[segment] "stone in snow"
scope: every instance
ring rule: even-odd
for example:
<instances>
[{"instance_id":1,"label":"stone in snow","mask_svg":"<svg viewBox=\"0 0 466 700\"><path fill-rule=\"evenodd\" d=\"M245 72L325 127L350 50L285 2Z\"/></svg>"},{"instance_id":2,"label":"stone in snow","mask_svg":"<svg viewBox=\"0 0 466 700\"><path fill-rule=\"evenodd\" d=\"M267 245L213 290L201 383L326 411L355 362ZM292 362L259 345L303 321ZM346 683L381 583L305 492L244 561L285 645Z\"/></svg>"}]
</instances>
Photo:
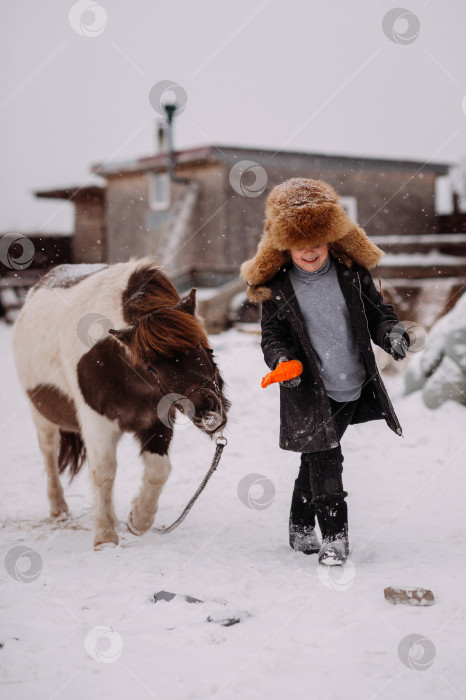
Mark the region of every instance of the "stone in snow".
<instances>
[{"instance_id":1,"label":"stone in snow","mask_svg":"<svg viewBox=\"0 0 466 700\"><path fill-rule=\"evenodd\" d=\"M426 606L434 604L434 596L432 590L421 588L395 587L388 587L384 589L384 596L386 600L392 604L403 604L419 606Z\"/></svg>"},{"instance_id":2,"label":"stone in snow","mask_svg":"<svg viewBox=\"0 0 466 700\"><path fill-rule=\"evenodd\" d=\"M211 622L225 626L230 626L238 623L252 616L247 610L238 610L226 609L223 607L222 609L211 614L206 619L206 621ZM180 599L190 603L202 603L206 602L188 595L178 594L162 590L156 593L152 596L151 601L155 603L162 601L169 602L175 599ZM221 606L227 605L222 601Z\"/></svg>"},{"instance_id":3,"label":"stone in snow","mask_svg":"<svg viewBox=\"0 0 466 700\"><path fill-rule=\"evenodd\" d=\"M206 618L208 622L211 622L219 624L223 626L231 626L245 620L252 616L249 612L245 610L233 611L219 611L210 615Z\"/></svg>"},{"instance_id":4,"label":"stone in snow","mask_svg":"<svg viewBox=\"0 0 466 700\"><path fill-rule=\"evenodd\" d=\"M164 601L168 602L174 599L182 599L189 603L200 603L205 602L201 600L188 595L177 594L166 591L159 591L152 596L152 602L156 603L160 601Z\"/></svg>"}]
</instances>

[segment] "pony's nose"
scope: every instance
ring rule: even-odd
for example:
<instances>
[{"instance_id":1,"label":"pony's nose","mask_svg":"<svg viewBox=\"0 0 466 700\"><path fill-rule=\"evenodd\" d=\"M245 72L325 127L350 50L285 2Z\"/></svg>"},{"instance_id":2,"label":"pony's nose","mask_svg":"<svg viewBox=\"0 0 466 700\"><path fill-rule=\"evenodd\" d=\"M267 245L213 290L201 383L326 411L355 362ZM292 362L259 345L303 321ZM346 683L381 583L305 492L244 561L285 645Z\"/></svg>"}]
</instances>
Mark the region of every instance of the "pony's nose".
<instances>
[{"instance_id":1,"label":"pony's nose","mask_svg":"<svg viewBox=\"0 0 466 700\"><path fill-rule=\"evenodd\" d=\"M208 391L205 395L206 405L207 412L216 413L220 411L220 405L219 400L216 394L212 391Z\"/></svg>"},{"instance_id":2,"label":"pony's nose","mask_svg":"<svg viewBox=\"0 0 466 700\"><path fill-rule=\"evenodd\" d=\"M208 398L208 408L209 412L216 412L218 411L219 403L216 396L211 394Z\"/></svg>"},{"instance_id":3,"label":"pony's nose","mask_svg":"<svg viewBox=\"0 0 466 700\"><path fill-rule=\"evenodd\" d=\"M221 425L223 421L221 414L214 411L208 411L203 417L201 421L204 429L209 431L213 431Z\"/></svg>"}]
</instances>

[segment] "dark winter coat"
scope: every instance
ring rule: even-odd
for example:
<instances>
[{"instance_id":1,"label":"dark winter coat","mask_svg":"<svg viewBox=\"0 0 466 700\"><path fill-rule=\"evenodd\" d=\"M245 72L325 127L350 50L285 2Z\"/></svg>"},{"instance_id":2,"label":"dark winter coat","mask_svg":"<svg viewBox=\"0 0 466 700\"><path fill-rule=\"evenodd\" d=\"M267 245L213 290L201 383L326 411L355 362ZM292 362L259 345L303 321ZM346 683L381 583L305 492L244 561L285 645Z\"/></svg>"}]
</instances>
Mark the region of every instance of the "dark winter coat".
<instances>
[{"instance_id":1,"label":"dark winter coat","mask_svg":"<svg viewBox=\"0 0 466 700\"><path fill-rule=\"evenodd\" d=\"M273 370L282 356L301 361L304 367L300 383L295 387L280 386L280 448L298 452L311 452L327 450L338 446L339 442L331 414L330 405L318 367L314 351L288 273L292 263L286 263L266 285L271 290L271 298L262 305L262 336L261 345L267 365ZM355 263L349 267L335 260L339 283L348 308L354 336L359 347L366 370L366 378L352 423L359 423L384 418L390 428L398 434L402 434L400 425L377 367L370 340L382 347L383 339L399 321L393 307L383 302L367 269Z\"/></svg>"}]
</instances>

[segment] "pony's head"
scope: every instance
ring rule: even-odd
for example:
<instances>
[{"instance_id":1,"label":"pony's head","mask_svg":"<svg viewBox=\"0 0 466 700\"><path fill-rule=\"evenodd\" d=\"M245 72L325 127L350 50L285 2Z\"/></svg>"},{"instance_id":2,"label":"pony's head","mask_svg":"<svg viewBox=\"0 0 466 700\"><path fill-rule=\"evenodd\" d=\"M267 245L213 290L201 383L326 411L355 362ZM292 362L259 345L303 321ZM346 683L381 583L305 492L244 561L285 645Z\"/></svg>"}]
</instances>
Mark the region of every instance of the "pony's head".
<instances>
[{"instance_id":1,"label":"pony's head","mask_svg":"<svg viewBox=\"0 0 466 700\"><path fill-rule=\"evenodd\" d=\"M175 407L190 417L195 425L211 436L225 426L230 403L223 394L224 383L216 364L202 322L195 316L196 290L192 289L190 293L171 306L160 307L139 317L133 317L132 325L119 330L109 329L110 333L124 346L130 362L146 379L157 392L159 417L169 416L172 421Z\"/></svg>"}]
</instances>

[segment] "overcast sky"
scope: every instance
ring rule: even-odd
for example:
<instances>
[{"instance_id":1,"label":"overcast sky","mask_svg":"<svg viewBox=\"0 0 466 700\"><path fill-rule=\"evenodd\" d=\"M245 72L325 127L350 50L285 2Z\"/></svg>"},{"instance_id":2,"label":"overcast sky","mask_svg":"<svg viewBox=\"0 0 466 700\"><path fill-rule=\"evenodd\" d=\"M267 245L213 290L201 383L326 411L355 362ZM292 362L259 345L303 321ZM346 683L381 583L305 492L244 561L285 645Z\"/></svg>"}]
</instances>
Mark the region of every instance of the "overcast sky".
<instances>
[{"instance_id":1,"label":"overcast sky","mask_svg":"<svg viewBox=\"0 0 466 700\"><path fill-rule=\"evenodd\" d=\"M0 230L72 231L72 206L34 199L33 190L83 184L89 176L91 163L129 159L154 153L156 114L148 99L152 86L165 79L180 84L187 94L186 107L176 120L175 148L194 147L209 143L338 154L377 156L453 163L466 154L466 7L464 0L409 0L403 17L394 20L388 12L398 5L387 0L236 0L230 3L223 0L102 0L101 4L87 0L0 0L0 45L2 70L0 103L1 175Z\"/></svg>"}]
</instances>

